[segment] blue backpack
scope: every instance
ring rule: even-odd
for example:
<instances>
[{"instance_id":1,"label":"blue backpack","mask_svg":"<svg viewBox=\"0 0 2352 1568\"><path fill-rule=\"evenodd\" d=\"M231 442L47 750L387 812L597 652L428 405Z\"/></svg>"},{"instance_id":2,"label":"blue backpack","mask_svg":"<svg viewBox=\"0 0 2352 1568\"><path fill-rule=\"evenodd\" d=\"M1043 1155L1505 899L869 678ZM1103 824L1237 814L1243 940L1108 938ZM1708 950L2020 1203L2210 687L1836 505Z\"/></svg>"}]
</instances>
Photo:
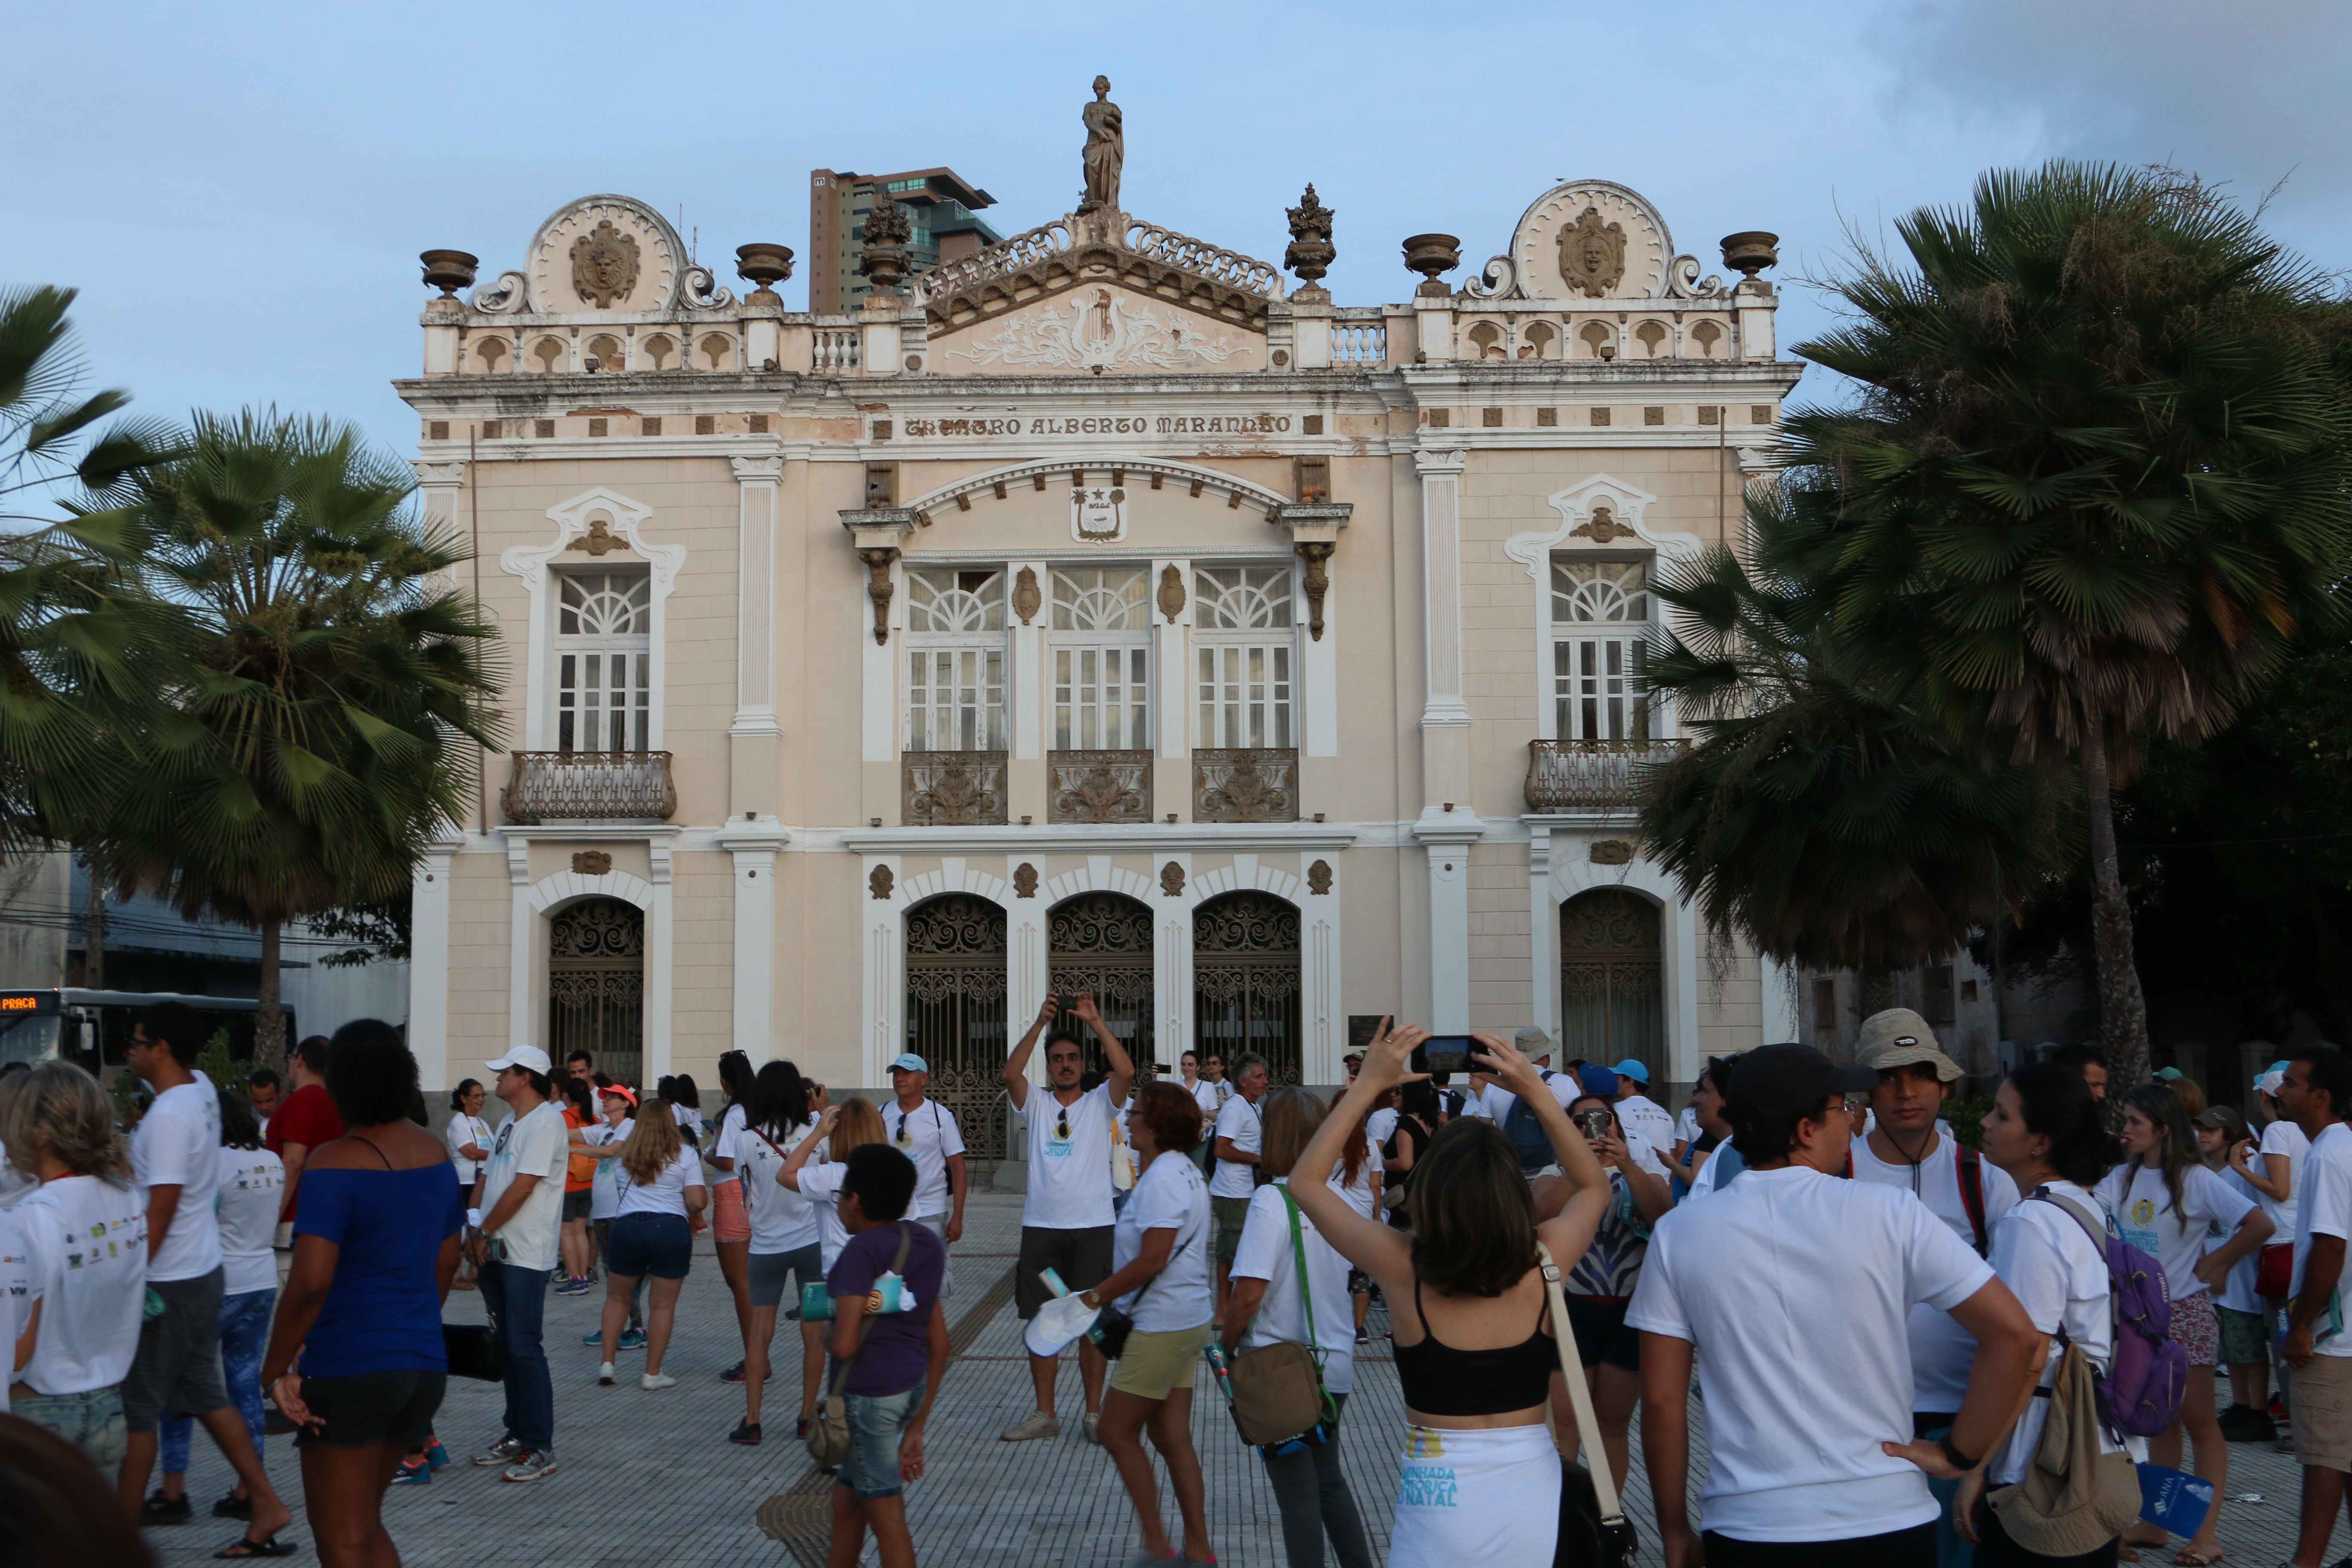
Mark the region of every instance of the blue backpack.
<instances>
[{"instance_id":1,"label":"blue backpack","mask_svg":"<svg viewBox=\"0 0 2352 1568\"><path fill-rule=\"evenodd\" d=\"M1554 1163L1556 1157L1549 1138L1537 1112L1522 1099L1515 1097L1504 1121L1503 1130L1516 1149L1523 1174L1531 1175ZM1554 1075L1548 1069L1539 1069L1547 1085Z\"/></svg>"}]
</instances>

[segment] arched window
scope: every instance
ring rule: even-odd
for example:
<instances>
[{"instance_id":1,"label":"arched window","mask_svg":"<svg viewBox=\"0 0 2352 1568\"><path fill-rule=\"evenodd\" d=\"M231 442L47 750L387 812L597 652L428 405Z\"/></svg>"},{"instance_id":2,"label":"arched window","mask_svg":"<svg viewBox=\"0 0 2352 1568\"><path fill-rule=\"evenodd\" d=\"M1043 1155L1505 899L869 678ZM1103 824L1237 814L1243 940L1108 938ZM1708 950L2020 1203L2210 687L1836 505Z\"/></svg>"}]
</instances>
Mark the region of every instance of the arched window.
<instances>
[{"instance_id":1,"label":"arched window","mask_svg":"<svg viewBox=\"0 0 2352 1568\"><path fill-rule=\"evenodd\" d=\"M1286 564L1276 567L1207 567L1195 571L1194 649L1198 666L1198 745L1208 748L1287 748L1295 745L1293 664L1296 654L1291 569Z\"/></svg>"},{"instance_id":2,"label":"arched window","mask_svg":"<svg viewBox=\"0 0 2352 1568\"><path fill-rule=\"evenodd\" d=\"M651 581L646 566L559 571L558 619L555 640L558 676L556 750L563 752L643 752L650 749L651 705Z\"/></svg>"},{"instance_id":3,"label":"arched window","mask_svg":"<svg viewBox=\"0 0 2352 1568\"><path fill-rule=\"evenodd\" d=\"M1604 887L1566 900L1559 910L1563 1056L1608 1065L1631 1057L1649 1067L1652 1083L1662 1083L1665 1065L1663 967L1659 906L1628 889Z\"/></svg>"},{"instance_id":4,"label":"arched window","mask_svg":"<svg viewBox=\"0 0 2352 1568\"><path fill-rule=\"evenodd\" d=\"M1649 734L1644 674L1650 633L1650 605L1644 562L1584 559L1569 555L1555 557L1552 568L1554 738L1587 742L1646 740ZM1592 530L1598 537L1609 509L1595 505Z\"/></svg>"}]
</instances>

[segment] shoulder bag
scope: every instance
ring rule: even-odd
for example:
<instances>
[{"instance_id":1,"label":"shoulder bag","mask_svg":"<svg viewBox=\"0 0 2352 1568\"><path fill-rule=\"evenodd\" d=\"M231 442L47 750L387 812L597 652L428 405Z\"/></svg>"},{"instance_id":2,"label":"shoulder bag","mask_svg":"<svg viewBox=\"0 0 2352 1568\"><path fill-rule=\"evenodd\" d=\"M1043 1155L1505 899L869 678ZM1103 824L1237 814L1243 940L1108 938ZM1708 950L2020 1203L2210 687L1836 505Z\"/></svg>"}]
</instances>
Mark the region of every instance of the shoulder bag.
<instances>
[{"instance_id":1,"label":"shoulder bag","mask_svg":"<svg viewBox=\"0 0 2352 1568\"><path fill-rule=\"evenodd\" d=\"M836 1471L848 1457L851 1438L842 1387L872 1326L872 1316L862 1315L856 1347L836 1371L813 1411L806 1448L814 1461L822 1468ZM891 1272L903 1274L911 1244L912 1221L899 1221L900 1239Z\"/></svg>"},{"instance_id":2,"label":"shoulder bag","mask_svg":"<svg viewBox=\"0 0 2352 1568\"><path fill-rule=\"evenodd\" d=\"M1243 1440L1255 1447L1281 1445L1338 1420L1337 1407L1323 1382L1324 1355L1318 1341L1300 1215L1286 1185L1280 1189L1287 1212L1308 1342L1279 1342L1238 1355L1228 1367L1231 1413Z\"/></svg>"},{"instance_id":3,"label":"shoulder bag","mask_svg":"<svg viewBox=\"0 0 2352 1568\"><path fill-rule=\"evenodd\" d=\"M1626 1518L1599 1436L1600 1431L1580 1363L1562 1288L1563 1274L1547 1247L1538 1240L1538 1254L1554 1325L1556 1346L1579 1433L1599 1462L1590 1470L1563 1456L1557 1563L1576 1563L1581 1568L1631 1568L1638 1540L1634 1529Z\"/></svg>"}]
</instances>

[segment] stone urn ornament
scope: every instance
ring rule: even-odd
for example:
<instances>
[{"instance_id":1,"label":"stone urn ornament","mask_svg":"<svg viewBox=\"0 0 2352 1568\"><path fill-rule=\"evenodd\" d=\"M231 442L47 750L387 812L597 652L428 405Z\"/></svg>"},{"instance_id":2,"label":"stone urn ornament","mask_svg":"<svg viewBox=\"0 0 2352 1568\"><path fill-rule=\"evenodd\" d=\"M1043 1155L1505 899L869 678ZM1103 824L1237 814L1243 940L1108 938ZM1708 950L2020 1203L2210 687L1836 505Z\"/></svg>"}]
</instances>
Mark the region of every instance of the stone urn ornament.
<instances>
[{"instance_id":1,"label":"stone urn ornament","mask_svg":"<svg viewBox=\"0 0 2352 1568\"><path fill-rule=\"evenodd\" d=\"M1459 237L1432 233L1409 237L1402 243L1404 264L1408 269L1422 274L1424 279L1416 289L1416 294L1451 295L1451 287L1442 280L1442 274L1458 268L1461 263Z\"/></svg>"},{"instance_id":2,"label":"stone urn ornament","mask_svg":"<svg viewBox=\"0 0 2352 1568\"><path fill-rule=\"evenodd\" d=\"M1336 214L1321 204L1311 182L1306 187L1301 205L1286 208L1292 242L1286 250L1285 264L1307 287L1318 287L1337 255L1331 237Z\"/></svg>"},{"instance_id":3,"label":"stone urn ornament","mask_svg":"<svg viewBox=\"0 0 2352 1568\"><path fill-rule=\"evenodd\" d=\"M1776 266L1779 258L1777 251L1778 235L1767 232L1748 231L1725 237L1720 242L1724 262L1727 268L1741 272L1745 280L1753 281L1760 270Z\"/></svg>"},{"instance_id":4,"label":"stone urn ornament","mask_svg":"<svg viewBox=\"0 0 2352 1568\"><path fill-rule=\"evenodd\" d=\"M738 247L739 276L755 285L755 289L746 301L764 304L782 302L772 291L772 284L790 279L793 273L794 253L789 247L780 244L756 242Z\"/></svg>"},{"instance_id":5,"label":"stone urn ornament","mask_svg":"<svg viewBox=\"0 0 2352 1568\"><path fill-rule=\"evenodd\" d=\"M420 258L423 267L423 281L427 285L441 289L443 298L453 298L457 289L472 286L477 279L478 258L472 254L454 249L435 249L422 252Z\"/></svg>"}]
</instances>

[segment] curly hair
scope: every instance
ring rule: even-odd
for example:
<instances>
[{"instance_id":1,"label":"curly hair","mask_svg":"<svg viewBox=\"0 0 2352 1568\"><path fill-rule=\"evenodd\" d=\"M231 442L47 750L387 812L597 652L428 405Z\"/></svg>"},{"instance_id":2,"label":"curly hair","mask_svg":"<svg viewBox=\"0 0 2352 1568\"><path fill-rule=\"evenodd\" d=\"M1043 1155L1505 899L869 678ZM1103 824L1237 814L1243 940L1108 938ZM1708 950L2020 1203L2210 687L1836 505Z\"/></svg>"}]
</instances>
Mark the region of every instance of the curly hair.
<instances>
[{"instance_id":1,"label":"curly hair","mask_svg":"<svg viewBox=\"0 0 2352 1568\"><path fill-rule=\"evenodd\" d=\"M38 1176L38 1157L43 1151L78 1174L97 1176L119 1187L129 1187L133 1182L128 1141L117 1128L113 1104L97 1079L77 1064L53 1059L0 1082L0 1142L5 1142L9 1161L24 1174Z\"/></svg>"},{"instance_id":2,"label":"curly hair","mask_svg":"<svg viewBox=\"0 0 2352 1568\"><path fill-rule=\"evenodd\" d=\"M1155 1145L1160 1152L1190 1154L1198 1147L1202 1134L1202 1114L1198 1102L1179 1083L1158 1079L1138 1090L1129 1120L1131 1124L1139 1121L1149 1129Z\"/></svg>"}]
</instances>

